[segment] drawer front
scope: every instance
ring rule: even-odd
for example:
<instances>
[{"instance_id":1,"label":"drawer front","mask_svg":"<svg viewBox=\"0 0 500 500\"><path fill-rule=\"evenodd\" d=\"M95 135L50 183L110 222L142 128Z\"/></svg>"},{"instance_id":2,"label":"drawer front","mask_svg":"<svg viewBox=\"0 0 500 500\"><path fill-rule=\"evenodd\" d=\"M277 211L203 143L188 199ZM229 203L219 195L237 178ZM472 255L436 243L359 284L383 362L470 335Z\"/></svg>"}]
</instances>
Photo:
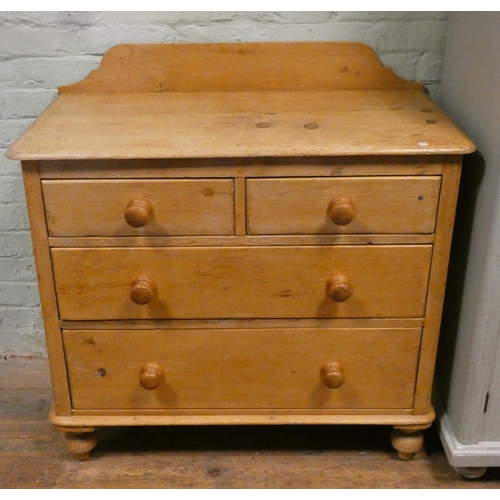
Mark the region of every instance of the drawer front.
<instances>
[{"instance_id":1,"label":"drawer front","mask_svg":"<svg viewBox=\"0 0 500 500\"><path fill-rule=\"evenodd\" d=\"M247 198L247 230L250 235L265 234L357 234L380 233L392 234L415 233L434 233L438 199L441 181L439 176L415 177L296 178L278 179L251 179L246 182Z\"/></svg>"},{"instance_id":2,"label":"drawer front","mask_svg":"<svg viewBox=\"0 0 500 500\"><path fill-rule=\"evenodd\" d=\"M73 409L208 409L325 408L412 408L420 341L420 329L306 329L175 331L142 330L102 331L63 331ZM144 370L148 363L155 363L154 370ZM330 385L342 384L334 389L325 385L325 377ZM335 375L322 367L335 367ZM147 390L141 386L141 381L148 386Z\"/></svg>"},{"instance_id":3,"label":"drawer front","mask_svg":"<svg viewBox=\"0 0 500 500\"><path fill-rule=\"evenodd\" d=\"M172 180L66 180L42 181L43 192L49 235L56 237L109 236L158 235L234 235L234 185L232 179L206 179Z\"/></svg>"},{"instance_id":4,"label":"drawer front","mask_svg":"<svg viewBox=\"0 0 500 500\"><path fill-rule=\"evenodd\" d=\"M243 318L330 318L423 317L432 249L430 245L394 246L293 247L134 248L52 249L53 267L61 319L68 320Z\"/></svg>"}]
</instances>

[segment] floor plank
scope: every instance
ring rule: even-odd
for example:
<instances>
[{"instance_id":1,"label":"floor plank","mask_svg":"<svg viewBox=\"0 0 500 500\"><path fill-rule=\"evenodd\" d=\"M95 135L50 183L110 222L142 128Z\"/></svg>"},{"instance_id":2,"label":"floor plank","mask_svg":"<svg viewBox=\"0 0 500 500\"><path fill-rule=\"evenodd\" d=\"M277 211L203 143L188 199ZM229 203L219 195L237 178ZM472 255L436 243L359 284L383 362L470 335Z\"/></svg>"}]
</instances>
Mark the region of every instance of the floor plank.
<instances>
[{"instance_id":1,"label":"floor plank","mask_svg":"<svg viewBox=\"0 0 500 500\"><path fill-rule=\"evenodd\" d=\"M56 480L59 474L60 466L60 462L53 460L30 460L25 457L18 457L14 456L7 461L0 458L0 489L16 489L47 488L54 488Z\"/></svg>"},{"instance_id":2,"label":"floor plank","mask_svg":"<svg viewBox=\"0 0 500 500\"><path fill-rule=\"evenodd\" d=\"M385 426L271 426L127 427L98 429L99 443L88 461L80 462L65 451L62 434L54 430L47 419L52 400L47 366L40 362L0 362L0 460L0 488L68 488L72 489L139 488L217 489L298 488L322 489L326 488L391 489L399 488L458 489L496 489L500 487L500 468L489 468L485 476L477 480L464 480L449 465L436 432L433 428L426 431L424 449L410 462L400 461L390 443L390 428ZM46 382L33 383L34 374Z\"/></svg>"},{"instance_id":3,"label":"floor plank","mask_svg":"<svg viewBox=\"0 0 500 500\"><path fill-rule=\"evenodd\" d=\"M18 359L16 360L0 361L0 389L11 388L51 388L49 367L47 359L37 360L31 360L27 361Z\"/></svg>"},{"instance_id":4,"label":"floor plank","mask_svg":"<svg viewBox=\"0 0 500 500\"><path fill-rule=\"evenodd\" d=\"M92 488L96 485L105 488L289 488L359 488L416 488L499 488L500 475L494 472L476 482L462 480L449 465L433 431L427 434L426 449L418 453L410 463L399 460L389 441L390 428L367 426L362 428L356 427L291 426L287 427L228 427L128 428L109 430L102 434L100 443L87 462L64 461L56 488Z\"/></svg>"},{"instance_id":5,"label":"floor plank","mask_svg":"<svg viewBox=\"0 0 500 500\"><path fill-rule=\"evenodd\" d=\"M0 421L43 421L47 420L53 401L50 389L0 389Z\"/></svg>"}]
</instances>

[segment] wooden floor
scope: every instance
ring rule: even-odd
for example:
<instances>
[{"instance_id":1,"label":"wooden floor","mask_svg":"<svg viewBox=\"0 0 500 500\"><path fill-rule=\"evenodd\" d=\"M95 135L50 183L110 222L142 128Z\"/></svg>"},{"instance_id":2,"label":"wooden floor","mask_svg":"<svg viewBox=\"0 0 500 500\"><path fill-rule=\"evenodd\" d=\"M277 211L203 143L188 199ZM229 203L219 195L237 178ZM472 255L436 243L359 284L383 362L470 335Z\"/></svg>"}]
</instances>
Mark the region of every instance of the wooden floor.
<instances>
[{"instance_id":1,"label":"wooden floor","mask_svg":"<svg viewBox=\"0 0 500 500\"><path fill-rule=\"evenodd\" d=\"M10 361L0 361L0 488L179 488L250 488L361 489L430 488L491 489L500 487L500 468L490 468L482 479L464 480L449 466L434 428L426 431L425 448L410 462L400 461L390 444L390 428L373 426L251 426L132 428L99 429L100 442L87 462L79 462L66 452L61 434L53 429L48 422L48 414L52 403L47 364L42 361Z\"/></svg>"}]
</instances>

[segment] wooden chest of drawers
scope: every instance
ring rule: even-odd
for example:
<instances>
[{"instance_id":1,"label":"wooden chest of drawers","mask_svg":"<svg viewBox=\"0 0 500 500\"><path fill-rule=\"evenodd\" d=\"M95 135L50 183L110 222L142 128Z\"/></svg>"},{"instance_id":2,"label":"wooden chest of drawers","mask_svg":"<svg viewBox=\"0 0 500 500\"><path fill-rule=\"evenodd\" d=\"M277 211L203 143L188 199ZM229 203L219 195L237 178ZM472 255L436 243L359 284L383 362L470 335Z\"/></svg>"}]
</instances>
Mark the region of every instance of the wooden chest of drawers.
<instances>
[{"instance_id":1,"label":"wooden chest of drawers","mask_svg":"<svg viewBox=\"0 0 500 500\"><path fill-rule=\"evenodd\" d=\"M81 82L60 89L60 96L9 150L8 157L22 160L53 382L55 404L50 419L57 428L66 432L68 448L83 460L95 445L94 428L113 425L229 424L377 424L394 426L392 444L406 460L422 446L422 431L435 419L430 397L462 155L475 147L424 94L421 86L397 78L365 45L353 43L299 43L293 44L123 45L105 54L100 69Z\"/></svg>"}]
</instances>

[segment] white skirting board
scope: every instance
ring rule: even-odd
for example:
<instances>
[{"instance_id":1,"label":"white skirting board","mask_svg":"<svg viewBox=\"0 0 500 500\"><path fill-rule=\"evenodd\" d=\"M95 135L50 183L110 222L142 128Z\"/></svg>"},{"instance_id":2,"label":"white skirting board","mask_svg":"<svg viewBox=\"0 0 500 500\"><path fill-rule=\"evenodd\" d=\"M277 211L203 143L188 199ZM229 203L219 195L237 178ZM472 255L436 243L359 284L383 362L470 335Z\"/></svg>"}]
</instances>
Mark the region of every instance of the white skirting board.
<instances>
[{"instance_id":1,"label":"white skirting board","mask_svg":"<svg viewBox=\"0 0 500 500\"><path fill-rule=\"evenodd\" d=\"M437 396L434 394L433 402L437 416L435 423L448 460L451 466L456 467L496 467L500 466L500 442L480 442L472 444L462 444L457 438L448 416Z\"/></svg>"}]
</instances>

